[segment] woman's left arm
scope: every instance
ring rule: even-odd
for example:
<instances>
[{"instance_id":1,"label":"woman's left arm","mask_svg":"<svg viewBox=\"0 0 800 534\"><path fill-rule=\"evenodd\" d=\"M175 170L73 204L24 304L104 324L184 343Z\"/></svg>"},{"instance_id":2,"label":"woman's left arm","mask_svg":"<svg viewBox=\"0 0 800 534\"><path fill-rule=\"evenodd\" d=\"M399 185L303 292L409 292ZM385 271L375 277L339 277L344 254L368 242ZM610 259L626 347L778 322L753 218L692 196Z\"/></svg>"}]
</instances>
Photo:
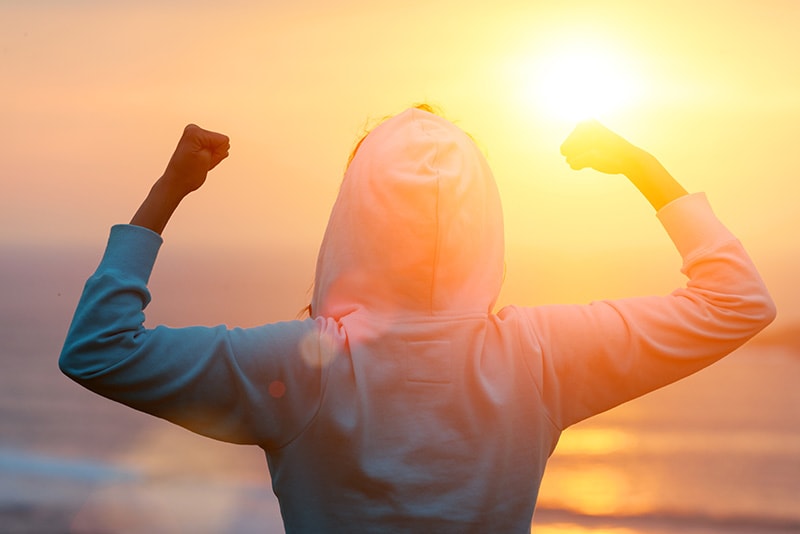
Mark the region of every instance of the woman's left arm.
<instances>
[{"instance_id":1,"label":"woman's left arm","mask_svg":"<svg viewBox=\"0 0 800 534\"><path fill-rule=\"evenodd\" d=\"M86 283L64 343L58 364L63 372L78 383L100 395L170 421L207 436L237 443L279 444L297 433L316 410L321 384L320 366L306 365L315 355L297 356L303 340L315 339L320 326L314 321L292 321L245 329L224 327L146 328L144 311L151 299L147 284L162 241L160 234L183 198L204 184L207 173L228 155L228 137L189 124L185 130L166 169L128 225L114 225L101 263Z\"/></svg>"}]
</instances>

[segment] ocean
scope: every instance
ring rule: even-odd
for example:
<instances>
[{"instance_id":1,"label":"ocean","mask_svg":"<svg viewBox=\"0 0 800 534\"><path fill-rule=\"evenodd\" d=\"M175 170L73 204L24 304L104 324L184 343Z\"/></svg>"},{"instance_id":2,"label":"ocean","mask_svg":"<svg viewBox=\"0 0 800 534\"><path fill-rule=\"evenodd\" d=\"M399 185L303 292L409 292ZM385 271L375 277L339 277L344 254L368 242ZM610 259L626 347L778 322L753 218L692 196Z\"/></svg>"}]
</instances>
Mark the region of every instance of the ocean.
<instances>
[{"instance_id":1,"label":"ocean","mask_svg":"<svg viewBox=\"0 0 800 534\"><path fill-rule=\"evenodd\" d=\"M17 248L0 255L0 502L0 533L99 532L282 532L279 508L271 489L263 453L257 448L215 442L93 395L62 376L55 362L83 281L97 262L97 253L70 254ZM701 373L567 429L549 463L534 520L532 532L549 534L771 533L800 532L800 352L792 339L765 344L753 342ZM208 289L201 297L184 298L185 310L197 308L193 300L225 298ZM181 305L154 309L154 315L163 317L181 313ZM152 281L165 287L182 278L178 273ZM301 298L285 307L294 311L302 306ZM237 291L224 284L215 284L225 291ZM286 309L272 312L286 317Z\"/></svg>"}]
</instances>

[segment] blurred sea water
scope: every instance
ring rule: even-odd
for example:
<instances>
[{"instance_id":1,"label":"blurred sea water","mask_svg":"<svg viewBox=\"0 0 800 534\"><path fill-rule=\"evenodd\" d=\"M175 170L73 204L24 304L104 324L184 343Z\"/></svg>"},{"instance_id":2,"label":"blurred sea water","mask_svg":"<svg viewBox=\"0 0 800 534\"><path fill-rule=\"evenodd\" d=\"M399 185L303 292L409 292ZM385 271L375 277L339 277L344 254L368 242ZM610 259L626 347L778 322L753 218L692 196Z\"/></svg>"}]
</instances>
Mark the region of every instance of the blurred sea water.
<instances>
[{"instance_id":1,"label":"blurred sea water","mask_svg":"<svg viewBox=\"0 0 800 534\"><path fill-rule=\"evenodd\" d=\"M0 274L0 413L0 532L282 532L279 509L271 490L264 455L258 448L218 443L93 395L61 376L55 361L82 284L95 265L96 255L60 263L47 255L31 255L4 262ZM800 354L789 340L784 344L750 344L701 373L566 430L551 460L542 487L533 529L534 533L561 534L761 533L800 532Z\"/></svg>"},{"instance_id":2,"label":"blurred sea water","mask_svg":"<svg viewBox=\"0 0 800 534\"><path fill-rule=\"evenodd\" d=\"M800 392L795 384L800 368L800 355L778 346L749 345L700 373L566 430L547 468L536 518L564 518L593 527L592 533L616 526L607 532L745 532L749 533L800 532ZM580 528L562 532L583 532Z\"/></svg>"}]
</instances>

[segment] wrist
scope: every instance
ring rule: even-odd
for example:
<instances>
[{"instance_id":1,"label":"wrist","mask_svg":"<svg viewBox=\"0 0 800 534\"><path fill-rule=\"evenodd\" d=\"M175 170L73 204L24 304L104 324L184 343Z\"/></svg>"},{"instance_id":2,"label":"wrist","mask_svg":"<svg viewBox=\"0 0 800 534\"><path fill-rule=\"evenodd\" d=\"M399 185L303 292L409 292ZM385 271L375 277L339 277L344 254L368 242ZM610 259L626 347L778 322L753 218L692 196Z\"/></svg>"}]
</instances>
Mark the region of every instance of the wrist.
<instances>
[{"instance_id":1,"label":"wrist","mask_svg":"<svg viewBox=\"0 0 800 534\"><path fill-rule=\"evenodd\" d=\"M650 177L660 172L659 169L663 170L663 168L656 158L646 151L637 147L633 146L632 151L627 161L626 170L622 173L634 183L645 181Z\"/></svg>"},{"instance_id":2,"label":"wrist","mask_svg":"<svg viewBox=\"0 0 800 534\"><path fill-rule=\"evenodd\" d=\"M181 180L167 170L153 185L149 194L156 197L166 204L170 204L174 203L177 206L192 190L183 184Z\"/></svg>"},{"instance_id":3,"label":"wrist","mask_svg":"<svg viewBox=\"0 0 800 534\"><path fill-rule=\"evenodd\" d=\"M625 173L633 184L645 197L657 211L665 205L679 197L687 194L686 190L675 180L661 163L654 156L641 150L642 153L635 167L630 174Z\"/></svg>"},{"instance_id":4,"label":"wrist","mask_svg":"<svg viewBox=\"0 0 800 534\"><path fill-rule=\"evenodd\" d=\"M188 192L170 180L164 175L154 184L147 196L131 220L131 224L144 227L161 234L174 211Z\"/></svg>"}]
</instances>

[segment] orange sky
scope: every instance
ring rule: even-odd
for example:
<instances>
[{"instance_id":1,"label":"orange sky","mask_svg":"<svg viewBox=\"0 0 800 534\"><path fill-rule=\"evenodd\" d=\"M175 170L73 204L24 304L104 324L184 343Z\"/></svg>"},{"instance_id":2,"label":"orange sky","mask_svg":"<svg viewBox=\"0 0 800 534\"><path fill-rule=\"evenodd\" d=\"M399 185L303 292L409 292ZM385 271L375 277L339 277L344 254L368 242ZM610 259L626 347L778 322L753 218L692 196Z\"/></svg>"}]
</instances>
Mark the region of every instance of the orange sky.
<instances>
[{"instance_id":1,"label":"orange sky","mask_svg":"<svg viewBox=\"0 0 800 534\"><path fill-rule=\"evenodd\" d=\"M677 280L678 260L646 202L622 178L569 170L557 149L572 124L548 112L535 99L537 81L528 75L565 43L583 40L606 47L622 58L641 87L639 97L601 118L612 128L654 153L690 191L706 190L718 214L745 242L774 292L783 320L800 319L800 288L795 280L800 264L798 240L800 181L797 144L800 136L800 4L791 0L754 2L705 1L637 2L555 2L497 1L489 3L425 0L393 3L346 0L191 2L10 0L0 5L0 126L0 180L0 248L21 243L36 247L91 244L101 248L111 223L126 222L164 166L184 124L190 122L231 135L231 157L215 170L207 186L186 201L165 233L169 246L183 249L293 251L304 279L308 279L347 155L366 123L421 101L431 101L478 140L495 171L506 211L508 275L502 300L530 304L667 292Z\"/></svg>"}]
</instances>

